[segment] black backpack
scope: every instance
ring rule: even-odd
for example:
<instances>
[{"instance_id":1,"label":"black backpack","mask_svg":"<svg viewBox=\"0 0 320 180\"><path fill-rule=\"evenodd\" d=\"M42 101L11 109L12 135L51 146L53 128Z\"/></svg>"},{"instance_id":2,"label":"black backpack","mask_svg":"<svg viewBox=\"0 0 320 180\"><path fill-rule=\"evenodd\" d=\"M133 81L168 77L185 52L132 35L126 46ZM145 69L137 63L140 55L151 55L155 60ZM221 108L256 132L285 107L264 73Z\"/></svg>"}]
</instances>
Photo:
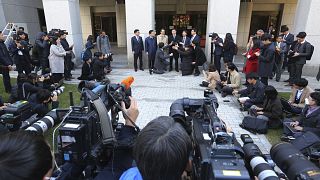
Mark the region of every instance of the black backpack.
<instances>
[{"instance_id":1,"label":"black backpack","mask_svg":"<svg viewBox=\"0 0 320 180\"><path fill-rule=\"evenodd\" d=\"M262 134L266 134L268 131L268 121L261 119L259 119L255 117L249 116L245 116L243 120L241 125L239 126L241 127L249 131L249 132Z\"/></svg>"},{"instance_id":2,"label":"black backpack","mask_svg":"<svg viewBox=\"0 0 320 180\"><path fill-rule=\"evenodd\" d=\"M306 60L311 60L314 50L314 46L308 42L307 42L305 46L305 50L306 52L306 47L308 43L310 46L310 50L311 48L310 55L309 53L306 57Z\"/></svg>"}]
</instances>

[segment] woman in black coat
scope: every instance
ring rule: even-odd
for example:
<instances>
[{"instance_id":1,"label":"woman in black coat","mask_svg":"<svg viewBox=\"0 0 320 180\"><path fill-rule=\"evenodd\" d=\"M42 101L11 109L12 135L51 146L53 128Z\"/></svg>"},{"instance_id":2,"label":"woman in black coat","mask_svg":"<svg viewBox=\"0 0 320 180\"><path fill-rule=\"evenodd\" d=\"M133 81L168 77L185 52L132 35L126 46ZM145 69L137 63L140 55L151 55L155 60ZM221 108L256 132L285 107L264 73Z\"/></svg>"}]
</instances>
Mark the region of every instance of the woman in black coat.
<instances>
[{"instance_id":1,"label":"woman in black coat","mask_svg":"<svg viewBox=\"0 0 320 180\"><path fill-rule=\"evenodd\" d=\"M223 48L223 57L224 57L223 59L225 64L227 64L229 62L233 62L233 58L236 53L235 50L236 52L236 44L235 44L233 39L231 33L227 33L224 41Z\"/></svg>"},{"instance_id":2,"label":"woman in black coat","mask_svg":"<svg viewBox=\"0 0 320 180\"><path fill-rule=\"evenodd\" d=\"M192 74L194 69L194 65L192 64L194 60L195 59L193 50L191 46L187 46L184 48L178 49L178 47L173 47L173 49L178 50L176 51L180 54L181 60L181 65L180 65L182 73L182 76L190 75Z\"/></svg>"},{"instance_id":3,"label":"woman in black coat","mask_svg":"<svg viewBox=\"0 0 320 180\"><path fill-rule=\"evenodd\" d=\"M280 99L278 97L278 93L276 89L272 86L266 86L264 94L265 96L264 102L262 107L252 106L250 109L250 114L253 115L254 115L259 119L267 120L269 125L269 127L278 127L280 126L282 122L281 121L283 117L282 106Z\"/></svg>"}]
</instances>

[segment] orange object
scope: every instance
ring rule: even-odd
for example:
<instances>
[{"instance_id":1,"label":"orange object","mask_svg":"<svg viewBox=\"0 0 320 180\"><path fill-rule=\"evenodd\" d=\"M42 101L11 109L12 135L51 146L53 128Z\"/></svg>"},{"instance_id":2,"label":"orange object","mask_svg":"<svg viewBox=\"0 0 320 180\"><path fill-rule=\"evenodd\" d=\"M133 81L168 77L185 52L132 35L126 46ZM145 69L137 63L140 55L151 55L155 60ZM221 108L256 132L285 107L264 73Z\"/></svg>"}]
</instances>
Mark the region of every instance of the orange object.
<instances>
[{"instance_id":1,"label":"orange object","mask_svg":"<svg viewBox=\"0 0 320 180\"><path fill-rule=\"evenodd\" d=\"M121 84L125 85L126 90L130 88L131 85L134 81L134 77L132 76L130 76L126 78L121 81Z\"/></svg>"}]
</instances>

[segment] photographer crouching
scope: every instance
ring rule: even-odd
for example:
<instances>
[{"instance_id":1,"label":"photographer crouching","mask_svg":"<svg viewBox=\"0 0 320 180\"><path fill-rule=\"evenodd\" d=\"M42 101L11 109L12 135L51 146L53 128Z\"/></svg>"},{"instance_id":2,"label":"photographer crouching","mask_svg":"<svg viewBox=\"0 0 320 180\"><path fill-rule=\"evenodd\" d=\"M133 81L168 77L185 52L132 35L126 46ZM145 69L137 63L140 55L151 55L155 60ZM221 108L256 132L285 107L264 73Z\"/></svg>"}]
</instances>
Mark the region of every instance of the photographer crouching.
<instances>
[{"instance_id":1,"label":"photographer crouching","mask_svg":"<svg viewBox=\"0 0 320 180\"><path fill-rule=\"evenodd\" d=\"M28 101L32 106L32 111L37 114L38 114L38 117L43 117L50 111L49 106L50 102L52 105L51 104L52 109L55 109L59 107L59 104L58 97L57 93L51 93L49 90L45 89L39 89L38 92L31 95Z\"/></svg>"}]
</instances>

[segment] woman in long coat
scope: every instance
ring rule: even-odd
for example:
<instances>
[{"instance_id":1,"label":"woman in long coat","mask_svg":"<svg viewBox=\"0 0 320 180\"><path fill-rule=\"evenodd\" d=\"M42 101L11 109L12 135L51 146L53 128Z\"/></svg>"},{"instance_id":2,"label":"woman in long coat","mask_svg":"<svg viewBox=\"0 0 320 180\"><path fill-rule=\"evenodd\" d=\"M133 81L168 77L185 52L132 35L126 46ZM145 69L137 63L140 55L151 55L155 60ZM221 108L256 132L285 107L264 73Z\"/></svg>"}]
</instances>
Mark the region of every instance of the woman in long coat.
<instances>
[{"instance_id":1,"label":"woman in long coat","mask_svg":"<svg viewBox=\"0 0 320 180\"><path fill-rule=\"evenodd\" d=\"M65 57L67 53L71 53L70 52L66 52L62 46L59 38L55 37L56 38L53 38L51 42L52 44L50 48L49 62L52 75L52 80L54 83L58 83L59 81L63 79L64 69L64 55Z\"/></svg>"}]
</instances>

